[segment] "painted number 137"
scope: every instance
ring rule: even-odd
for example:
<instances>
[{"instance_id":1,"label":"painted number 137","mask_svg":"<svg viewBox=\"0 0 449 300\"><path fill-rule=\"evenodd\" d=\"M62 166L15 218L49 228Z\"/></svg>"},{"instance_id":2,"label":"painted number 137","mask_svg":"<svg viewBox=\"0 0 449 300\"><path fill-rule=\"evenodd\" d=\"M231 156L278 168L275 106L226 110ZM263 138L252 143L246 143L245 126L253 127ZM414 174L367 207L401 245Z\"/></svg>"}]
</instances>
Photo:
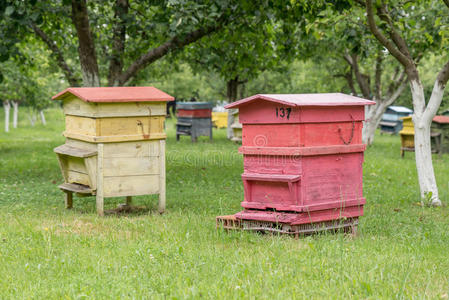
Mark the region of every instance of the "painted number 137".
<instances>
[{"instance_id":1,"label":"painted number 137","mask_svg":"<svg viewBox=\"0 0 449 300\"><path fill-rule=\"evenodd\" d=\"M281 108L276 107L276 117L285 118L289 119L290 115L292 109L289 106L288 108L280 107Z\"/></svg>"}]
</instances>

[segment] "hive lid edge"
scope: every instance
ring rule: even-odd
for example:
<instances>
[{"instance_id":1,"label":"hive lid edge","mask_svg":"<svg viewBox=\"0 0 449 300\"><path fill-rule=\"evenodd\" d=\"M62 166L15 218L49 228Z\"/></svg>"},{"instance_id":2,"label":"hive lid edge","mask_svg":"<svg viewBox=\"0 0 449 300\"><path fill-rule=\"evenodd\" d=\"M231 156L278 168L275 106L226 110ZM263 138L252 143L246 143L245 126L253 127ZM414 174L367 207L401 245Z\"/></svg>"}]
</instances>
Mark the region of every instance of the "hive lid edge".
<instances>
[{"instance_id":1,"label":"hive lid edge","mask_svg":"<svg viewBox=\"0 0 449 300\"><path fill-rule=\"evenodd\" d=\"M258 94L236 101L225 106L226 109L235 108L247 104L256 100L264 100L290 106L354 106L375 105L374 101L369 100L341 93L315 93L313 94Z\"/></svg>"}]
</instances>

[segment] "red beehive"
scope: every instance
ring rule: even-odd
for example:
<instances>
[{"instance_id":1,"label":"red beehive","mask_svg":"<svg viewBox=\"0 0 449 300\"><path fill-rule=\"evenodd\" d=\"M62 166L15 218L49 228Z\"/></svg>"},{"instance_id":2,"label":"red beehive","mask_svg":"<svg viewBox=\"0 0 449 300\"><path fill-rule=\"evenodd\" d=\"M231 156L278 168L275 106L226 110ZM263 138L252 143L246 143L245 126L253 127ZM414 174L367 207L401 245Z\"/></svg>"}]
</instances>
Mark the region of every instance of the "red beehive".
<instances>
[{"instance_id":1,"label":"red beehive","mask_svg":"<svg viewBox=\"0 0 449 300\"><path fill-rule=\"evenodd\" d=\"M374 104L372 101L338 93L332 94L286 94L256 95L230 104L225 108L238 108L242 125L242 146L238 151L243 154L244 170L242 177L244 188L244 200L241 205L245 210L235 215L238 220L271 222L270 228L279 223L286 225L293 233L291 226L336 220L343 218L356 218L363 214L363 206L366 201L362 194L362 164L365 147L362 143L362 129L364 118L364 106ZM261 229L259 222L255 229Z\"/></svg>"}]
</instances>

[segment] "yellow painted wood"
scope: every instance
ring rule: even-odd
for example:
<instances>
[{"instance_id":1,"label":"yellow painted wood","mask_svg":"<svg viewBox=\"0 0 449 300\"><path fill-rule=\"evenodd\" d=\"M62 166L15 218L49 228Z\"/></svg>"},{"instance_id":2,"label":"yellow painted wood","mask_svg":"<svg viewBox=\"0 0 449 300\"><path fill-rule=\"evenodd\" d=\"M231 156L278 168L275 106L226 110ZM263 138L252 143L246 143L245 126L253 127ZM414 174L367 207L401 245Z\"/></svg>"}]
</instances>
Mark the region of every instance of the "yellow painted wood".
<instances>
[{"instance_id":1,"label":"yellow painted wood","mask_svg":"<svg viewBox=\"0 0 449 300\"><path fill-rule=\"evenodd\" d=\"M95 118L112 117L146 116L166 116L166 102L137 102L115 103L89 103L79 99L72 95L64 99L64 111L65 115L82 116Z\"/></svg>"},{"instance_id":2,"label":"yellow painted wood","mask_svg":"<svg viewBox=\"0 0 449 300\"><path fill-rule=\"evenodd\" d=\"M75 139L90 142L102 142L100 143L127 141L142 140L161 139L165 139L166 135L164 131L164 125L165 117L158 116L150 117L103 118L101 119L95 119L86 117L72 116L66 116L66 130L63 135L74 140Z\"/></svg>"},{"instance_id":3,"label":"yellow painted wood","mask_svg":"<svg viewBox=\"0 0 449 300\"><path fill-rule=\"evenodd\" d=\"M403 122L403 129L398 133L405 135L414 135L414 126L411 115L407 117L405 117L401 118Z\"/></svg>"},{"instance_id":4,"label":"yellow painted wood","mask_svg":"<svg viewBox=\"0 0 449 300\"><path fill-rule=\"evenodd\" d=\"M144 175L142 176L126 176L104 177L104 197L134 196L142 195L155 194L159 192L159 175Z\"/></svg>"},{"instance_id":5,"label":"yellow painted wood","mask_svg":"<svg viewBox=\"0 0 449 300\"><path fill-rule=\"evenodd\" d=\"M214 126L218 128L227 128L227 126L228 112L212 112L212 121Z\"/></svg>"},{"instance_id":6,"label":"yellow painted wood","mask_svg":"<svg viewBox=\"0 0 449 300\"><path fill-rule=\"evenodd\" d=\"M93 137L97 135L97 123L96 119L83 117L73 116L67 115L65 120L66 122L66 130L63 134L70 133L74 133L85 136L91 136Z\"/></svg>"}]
</instances>

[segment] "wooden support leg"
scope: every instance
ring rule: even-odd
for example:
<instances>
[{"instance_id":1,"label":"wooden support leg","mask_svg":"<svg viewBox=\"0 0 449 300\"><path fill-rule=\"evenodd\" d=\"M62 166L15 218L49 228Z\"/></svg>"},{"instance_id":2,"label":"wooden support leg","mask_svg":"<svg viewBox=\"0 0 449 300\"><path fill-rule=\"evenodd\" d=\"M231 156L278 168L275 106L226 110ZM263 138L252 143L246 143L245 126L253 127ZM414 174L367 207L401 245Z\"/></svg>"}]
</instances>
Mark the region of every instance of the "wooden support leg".
<instances>
[{"instance_id":1,"label":"wooden support leg","mask_svg":"<svg viewBox=\"0 0 449 300\"><path fill-rule=\"evenodd\" d=\"M159 184L159 197L158 210L160 214L164 213L166 204L166 183L165 172L166 174L165 165L165 140L160 140L160 144L159 161L160 165Z\"/></svg>"},{"instance_id":2,"label":"wooden support leg","mask_svg":"<svg viewBox=\"0 0 449 300\"><path fill-rule=\"evenodd\" d=\"M126 196L126 206L130 206L132 203L132 196Z\"/></svg>"},{"instance_id":3,"label":"wooden support leg","mask_svg":"<svg viewBox=\"0 0 449 300\"><path fill-rule=\"evenodd\" d=\"M69 191L66 191L64 192L65 196L65 205L66 209L71 209L73 206L73 193Z\"/></svg>"},{"instance_id":4,"label":"wooden support leg","mask_svg":"<svg viewBox=\"0 0 449 300\"><path fill-rule=\"evenodd\" d=\"M178 134L176 134L176 141L179 141L180 137L180 135Z\"/></svg>"},{"instance_id":5,"label":"wooden support leg","mask_svg":"<svg viewBox=\"0 0 449 300\"><path fill-rule=\"evenodd\" d=\"M100 216L104 216L104 196L103 175L103 168L104 148L104 144L100 143L99 143L97 147L97 184L96 200L96 204L97 214Z\"/></svg>"}]
</instances>

